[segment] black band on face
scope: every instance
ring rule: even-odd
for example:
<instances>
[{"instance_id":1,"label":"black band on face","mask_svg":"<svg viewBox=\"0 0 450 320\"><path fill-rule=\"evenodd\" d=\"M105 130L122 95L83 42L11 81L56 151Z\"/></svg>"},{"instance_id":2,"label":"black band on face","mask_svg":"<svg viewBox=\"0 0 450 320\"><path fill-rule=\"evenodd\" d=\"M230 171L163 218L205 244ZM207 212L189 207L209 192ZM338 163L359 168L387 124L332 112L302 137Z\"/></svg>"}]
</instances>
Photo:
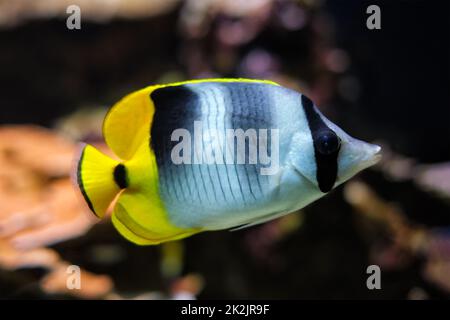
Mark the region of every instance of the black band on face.
<instances>
[{"instance_id":1,"label":"black band on face","mask_svg":"<svg viewBox=\"0 0 450 320\"><path fill-rule=\"evenodd\" d=\"M340 141L335 132L327 126L315 109L313 103L309 98L302 94L301 99L311 133L313 141L316 164L316 177L318 184L320 190L325 193L331 190L336 182L338 166L337 160L340 148Z\"/></svg>"}]
</instances>

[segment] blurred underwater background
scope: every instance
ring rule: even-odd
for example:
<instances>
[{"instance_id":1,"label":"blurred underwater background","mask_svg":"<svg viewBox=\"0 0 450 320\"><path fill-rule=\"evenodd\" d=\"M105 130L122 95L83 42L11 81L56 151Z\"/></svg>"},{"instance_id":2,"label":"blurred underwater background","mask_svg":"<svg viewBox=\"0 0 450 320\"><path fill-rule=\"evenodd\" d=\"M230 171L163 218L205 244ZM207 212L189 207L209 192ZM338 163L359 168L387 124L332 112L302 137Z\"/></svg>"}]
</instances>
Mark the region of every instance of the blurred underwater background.
<instances>
[{"instance_id":1,"label":"blurred underwater background","mask_svg":"<svg viewBox=\"0 0 450 320\"><path fill-rule=\"evenodd\" d=\"M61 0L0 0L0 299L234 299L445 299L450 297L450 34L449 3L444 1L399 0L395 1L337 0ZM140 247L128 242L117 233L108 219L100 221L87 212L74 190L70 177L78 141L86 141L108 152L102 138L101 123L108 108L126 94L152 84L211 77L242 77L272 80L310 96L324 114L353 136L383 145L383 160L301 211L267 223L239 231L206 232L187 239L156 246ZM81 8L81 30L70 30L66 27L67 7L74 4ZM381 30L368 30L366 8L374 3L381 8ZM376 264L381 268L381 290L367 289L367 266ZM82 287L79 291L67 288L68 266L80 266Z\"/></svg>"}]
</instances>

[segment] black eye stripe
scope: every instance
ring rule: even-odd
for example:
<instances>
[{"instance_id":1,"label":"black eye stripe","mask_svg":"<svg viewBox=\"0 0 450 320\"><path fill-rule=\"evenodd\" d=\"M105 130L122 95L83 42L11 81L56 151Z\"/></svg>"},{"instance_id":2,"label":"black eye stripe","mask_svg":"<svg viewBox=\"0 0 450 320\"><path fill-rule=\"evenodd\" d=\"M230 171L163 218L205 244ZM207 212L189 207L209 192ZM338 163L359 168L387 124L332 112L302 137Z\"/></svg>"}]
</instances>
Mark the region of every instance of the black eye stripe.
<instances>
[{"instance_id":1,"label":"black eye stripe","mask_svg":"<svg viewBox=\"0 0 450 320\"><path fill-rule=\"evenodd\" d=\"M312 102L309 98L302 94L301 97L302 103L311 133L313 141L315 156L317 170L316 177L319 187L322 192L329 192L333 187L337 178L337 174L338 166L337 159L339 151L339 147L333 152L326 154L319 152L319 138L325 133L336 135L335 132L329 128L316 111Z\"/></svg>"}]
</instances>

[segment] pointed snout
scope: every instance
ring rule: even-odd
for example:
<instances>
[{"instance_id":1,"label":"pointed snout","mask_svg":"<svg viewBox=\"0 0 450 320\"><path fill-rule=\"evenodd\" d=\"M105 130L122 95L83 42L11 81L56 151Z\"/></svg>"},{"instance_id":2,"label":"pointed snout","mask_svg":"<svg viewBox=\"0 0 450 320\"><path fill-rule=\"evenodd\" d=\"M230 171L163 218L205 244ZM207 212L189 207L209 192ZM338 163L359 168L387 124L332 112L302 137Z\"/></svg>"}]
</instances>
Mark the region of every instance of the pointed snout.
<instances>
[{"instance_id":1,"label":"pointed snout","mask_svg":"<svg viewBox=\"0 0 450 320\"><path fill-rule=\"evenodd\" d=\"M375 144L368 143L366 142L360 141L361 145L360 147L361 149L361 161L360 165L362 170L369 167L374 165L380 161L382 156L381 153L381 147Z\"/></svg>"},{"instance_id":2,"label":"pointed snout","mask_svg":"<svg viewBox=\"0 0 450 320\"><path fill-rule=\"evenodd\" d=\"M339 158L339 174L338 179L340 183L344 182L359 172L376 164L381 158L381 148L380 146L349 137L345 144L342 147Z\"/></svg>"}]
</instances>

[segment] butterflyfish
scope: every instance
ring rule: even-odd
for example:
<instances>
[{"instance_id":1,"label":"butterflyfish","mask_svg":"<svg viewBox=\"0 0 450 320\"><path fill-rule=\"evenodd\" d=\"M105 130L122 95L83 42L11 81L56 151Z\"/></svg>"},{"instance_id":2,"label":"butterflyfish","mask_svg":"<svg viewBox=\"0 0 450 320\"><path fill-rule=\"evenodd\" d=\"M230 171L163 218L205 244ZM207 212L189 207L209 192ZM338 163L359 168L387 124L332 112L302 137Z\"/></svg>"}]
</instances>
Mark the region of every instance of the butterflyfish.
<instances>
[{"instance_id":1,"label":"butterflyfish","mask_svg":"<svg viewBox=\"0 0 450 320\"><path fill-rule=\"evenodd\" d=\"M147 87L127 95L110 109L104 120L103 133L106 143L118 158L113 159L90 145L83 146L78 159L76 171L77 184L88 206L101 219L113 201L112 224L125 238L139 245L152 245L183 238L205 231L242 228L265 222L298 210L318 199L362 170L375 164L380 158L380 146L354 139L325 117L307 96L267 80L235 79L203 79Z\"/></svg>"}]
</instances>

